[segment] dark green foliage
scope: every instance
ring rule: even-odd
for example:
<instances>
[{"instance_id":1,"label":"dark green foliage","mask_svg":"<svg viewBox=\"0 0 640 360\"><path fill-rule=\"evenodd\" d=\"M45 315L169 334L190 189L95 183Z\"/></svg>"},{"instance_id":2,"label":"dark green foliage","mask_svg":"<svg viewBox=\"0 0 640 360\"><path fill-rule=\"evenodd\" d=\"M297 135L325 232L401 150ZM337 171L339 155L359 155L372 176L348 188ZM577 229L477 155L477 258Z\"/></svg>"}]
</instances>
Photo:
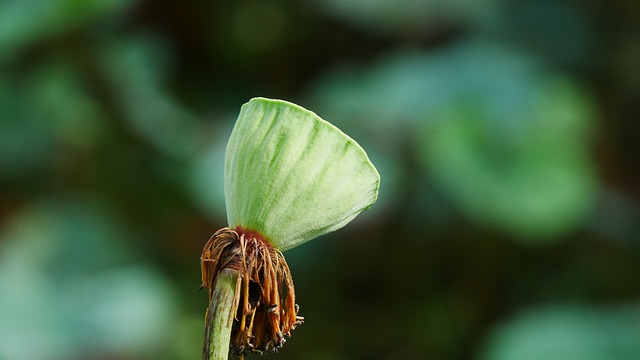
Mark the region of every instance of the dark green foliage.
<instances>
[{"instance_id":1,"label":"dark green foliage","mask_svg":"<svg viewBox=\"0 0 640 360\"><path fill-rule=\"evenodd\" d=\"M195 292L200 284L198 255L212 232L226 225L222 183L224 148L241 104L255 96L287 99L311 109L349 134L365 148L382 176L379 202L345 229L286 253L306 322L277 357L284 359L466 359L503 360L552 357L612 360L637 358L640 335L627 321L637 320L640 297L640 175L639 146L640 50L637 1L458 1L327 0L316 3L260 0L229 2L194 1L12 0L0 2L0 324L0 359L199 359L206 294Z\"/></svg>"}]
</instances>

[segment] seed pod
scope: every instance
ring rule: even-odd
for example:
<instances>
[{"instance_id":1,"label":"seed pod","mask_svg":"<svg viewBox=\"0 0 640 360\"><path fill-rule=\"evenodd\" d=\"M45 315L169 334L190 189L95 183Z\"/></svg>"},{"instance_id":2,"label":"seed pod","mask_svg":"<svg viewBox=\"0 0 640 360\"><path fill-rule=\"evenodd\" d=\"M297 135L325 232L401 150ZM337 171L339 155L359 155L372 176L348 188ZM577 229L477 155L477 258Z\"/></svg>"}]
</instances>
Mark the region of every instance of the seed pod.
<instances>
[{"instance_id":1,"label":"seed pod","mask_svg":"<svg viewBox=\"0 0 640 360\"><path fill-rule=\"evenodd\" d=\"M205 246L201 258L203 288L209 289L210 305L215 301L213 292L218 276L223 269L238 271L233 312L235 316L231 332L231 353L240 356L247 351L260 353L282 347L293 330L304 322L304 318L298 315L299 308L295 301L295 293L291 274L282 252L343 226L376 201L380 177L364 151L357 143L334 126L307 110L286 101L254 98L243 106L228 143L225 161L225 196L229 226L216 232ZM206 336L213 331L212 315L207 311L205 335L204 358L208 357L209 349Z\"/></svg>"},{"instance_id":2,"label":"seed pod","mask_svg":"<svg viewBox=\"0 0 640 360\"><path fill-rule=\"evenodd\" d=\"M228 143L225 161L225 197L229 227L234 228L238 227L257 232L279 250L284 251L319 236L343 227L358 214L372 205L377 198L380 176L364 151L356 142L334 126L310 111L286 101L255 98L243 105Z\"/></svg>"}]
</instances>

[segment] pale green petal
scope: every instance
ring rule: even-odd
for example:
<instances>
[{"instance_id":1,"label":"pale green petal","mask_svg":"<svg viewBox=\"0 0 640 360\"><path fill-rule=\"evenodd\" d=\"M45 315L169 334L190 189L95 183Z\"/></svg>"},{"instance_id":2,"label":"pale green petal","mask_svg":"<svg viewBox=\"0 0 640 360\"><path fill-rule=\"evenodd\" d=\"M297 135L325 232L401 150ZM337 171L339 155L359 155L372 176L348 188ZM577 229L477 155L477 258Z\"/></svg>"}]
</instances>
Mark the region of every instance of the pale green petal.
<instances>
[{"instance_id":1,"label":"pale green petal","mask_svg":"<svg viewBox=\"0 0 640 360\"><path fill-rule=\"evenodd\" d=\"M243 105L227 146L225 169L225 196L229 226L233 228L237 226L256 231L264 236L277 248L284 251L316 237L343 227L358 214L369 207L376 201L380 179L378 173L360 146L337 128L306 109L286 101L255 98Z\"/></svg>"}]
</instances>

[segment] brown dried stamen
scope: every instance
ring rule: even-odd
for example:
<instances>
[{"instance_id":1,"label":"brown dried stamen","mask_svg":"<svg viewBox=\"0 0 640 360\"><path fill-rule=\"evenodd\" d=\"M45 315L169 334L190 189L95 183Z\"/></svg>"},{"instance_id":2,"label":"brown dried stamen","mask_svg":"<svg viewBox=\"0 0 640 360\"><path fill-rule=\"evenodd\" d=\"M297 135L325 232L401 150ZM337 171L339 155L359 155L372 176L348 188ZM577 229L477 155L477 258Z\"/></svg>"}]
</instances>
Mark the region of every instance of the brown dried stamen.
<instances>
[{"instance_id":1,"label":"brown dried stamen","mask_svg":"<svg viewBox=\"0 0 640 360\"><path fill-rule=\"evenodd\" d=\"M295 303L294 287L289 268L282 253L260 237L257 233L246 231L240 228L235 231L229 228L224 228L217 231L206 244L201 257L202 287L208 289L211 303L216 280L221 270L226 268L238 271L238 277L234 301L237 310L231 333L231 350L233 355L242 355L247 350L260 353L272 349L276 351L286 342L285 337L291 336L290 331L303 322L303 318L297 315L298 307ZM209 326L211 314L207 313L206 325Z\"/></svg>"}]
</instances>

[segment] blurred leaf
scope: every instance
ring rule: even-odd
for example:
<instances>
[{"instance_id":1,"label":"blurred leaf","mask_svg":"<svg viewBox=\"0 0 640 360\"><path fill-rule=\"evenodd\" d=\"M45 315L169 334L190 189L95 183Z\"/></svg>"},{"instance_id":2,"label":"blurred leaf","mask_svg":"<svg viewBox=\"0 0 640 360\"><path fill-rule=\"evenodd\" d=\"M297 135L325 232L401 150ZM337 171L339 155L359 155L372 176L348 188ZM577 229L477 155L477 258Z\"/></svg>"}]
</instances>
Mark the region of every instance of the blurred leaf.
<instances>
[{"instance_id":1,"label":"blurred leaf","mask_svg":"<svg viewBox=\"0 0 640 360\"><path fill-rule=\"evenodd\" d=\"M2 112L0 116L0 123L2 127L0 134L0 162L3 168L0 174L1 178L13 178L23 173L29 173L35 169L41 169L45 167L51 154L52 142L52 132L51 125L33 120L25 107L21 106L24 102L21 93L20 85L6 79L0 79L0 108Z\"/></svg>"},{"instance_id":2,"label":"blurred leaf","mask_svg":"<svg viewBox=\"0 0 640 360\"><path fill-rule=\"evenodd\" d=\"M576 103L574 90L566 84L560 83L541 90L541 94L533 94L531 107L517 109L510 115L528 122L521 125L521 129L508 129L489 120L491 111L482 104L473 103L468 106L463 99L458 105L436 115L441 121L428 126L424 134L423 153L426 164L440 187L444 190L473 217L481 221L501 226L523 237L540 240L542 236L550 239L579 224L586 215L593 201L595 182L587 157L580 128L584 119L580 102Z\"/></svg>"},{"instance_id":3,"label":"blurred leaf","mask_svg":"<svg viewBox=\"0 0 640 360\"><path fill-rule=\"evenodd\" d=\"M159 150L173 157L183 158L191 156L202 139L198 119L177 103L163 87L163 77L169 62L169 53L162 43L153 38L140 37L117 41L105 45L101 52L102 65L106 71L115 90L115 94L119 105L125 113L125 120L132 131L140 136Z\"/></svg>"},{"instance_id":4,"label":"blurred leaf","mask_svg":"<svg viewBox=\"0 0 640 360\"><path fill-rule=\"evenodd\" d=\"M359 125L386 146L395 145L396 150L409 148L417 153L437 186L463 211L480 222L500 227L525 239L553 239L580 224L589 210L594 196L595 180L587 149L592 114L587 97L582 89L568 79L547 69L535 60L512 49L485 42L476 41L461 44L442 52L432 54L400 53L385 59L366 71L344 71L329 76L318 84L312 96L329 115Z\"/></svg>"},{"instance_id":5,"label":"blurred leaf","mask_svg":"<svg viewBox=\"0 0 640 360\"><path fill-rule=\"evenodd\" d=\"M51 165L52 157L55 153L55 145L61 143L85 150L95 145L99 138L104 125L104 119L98 102L84 91L84 83L69 64L54 58L31 71L28 76L8 75L0 79L0 120L3 130L0 134L0 162L4 166L0 176L11 178L37 170L42 170Z\"/></svg>"},{"instance_id":6,"label":"blurred leaf","mask_svg":"<svg viewBox=\"0 0 640 360\"><path fill-rule=\"evenodd\" d=\"M640 308L636 306L600 310L578 307L550 307L528 312L501 326L491 335L480 358L484 360L563 360L570 359L593 360L624 360L637 358L640 353L640 331L637 326L640 321Z\"/></svg>"},{"instance_id":7,"label":"blurred leaf","mask_svg":"<svg viewBox=\"0 0 640 360\"><path fill-rule=\"evenodd\" d=\"M32 208L14 217L0 236L0 319L0 357L4 359L69 359L90 354L90 358L98 358L100 354L150 354L162 349L166 341L174 306L169 287L154 270L143 264L130 264L126 242L127 236L103 213L85 205L67 205L51 204Z\"/></svg>"},{"instance_id":8,"label":"blurred leaf","mask_svg":"<svg viewBox=\"0 0 640 360\"><path fill-rule=\"evenodd\" d=\"M90 25L102 16L112 15L133 5L137 1L117 0L5 0L0 3L0 62L10 60L24 46L41 39L55 36L78 27Z\"/></svg>"}]
</instances>

